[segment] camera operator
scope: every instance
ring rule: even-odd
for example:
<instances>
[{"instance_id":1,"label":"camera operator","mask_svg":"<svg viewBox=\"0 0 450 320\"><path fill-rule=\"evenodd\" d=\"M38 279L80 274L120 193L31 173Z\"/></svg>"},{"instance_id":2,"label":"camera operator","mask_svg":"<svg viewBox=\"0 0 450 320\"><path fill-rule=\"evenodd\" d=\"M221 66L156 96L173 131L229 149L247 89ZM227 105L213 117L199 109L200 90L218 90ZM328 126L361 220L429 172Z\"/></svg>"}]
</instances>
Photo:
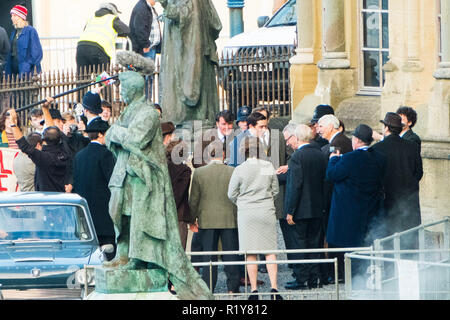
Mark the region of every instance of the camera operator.
<instances>
[{"instance_id":1,"label":"camera operator","mask_svg":"<svg viewBox=\"0 0 450 320\"><path fill-rule=\"evenodd\" d=\"M18 145L22 152L26 153L36 165L35 188L36 191L42 191L65 192L68 179L68 168L70 164L70 155L64 145L62 139L63 134L58 127L54 126L47 127L43 133L43 145L42 150L39 150L29 144L18 127L18 121L17 114L14 109L9 109L11 120L10 126ZM52 98L47 98L47 102L43 105L48 108L49 103L52 101Z\"/></svg>"}]
</instances>

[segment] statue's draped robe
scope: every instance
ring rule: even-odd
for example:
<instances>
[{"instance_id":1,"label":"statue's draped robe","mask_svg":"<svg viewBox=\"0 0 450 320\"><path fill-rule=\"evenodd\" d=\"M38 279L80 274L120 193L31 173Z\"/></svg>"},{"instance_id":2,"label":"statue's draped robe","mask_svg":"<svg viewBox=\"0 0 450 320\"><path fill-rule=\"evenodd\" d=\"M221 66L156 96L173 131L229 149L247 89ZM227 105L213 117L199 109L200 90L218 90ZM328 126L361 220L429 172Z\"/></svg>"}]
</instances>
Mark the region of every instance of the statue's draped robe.
<instances>
[{"instance_id":1,"label":"statue's draped robe","mask_svg":"<svg viewBox=\"0 0 450 320\"><path fill-rule=\"evenodd\" d=\"M209 289L192 266L182 247L179 235L176 206L174 199L163 146L161 129L157 111L142 98L137 101L132 102L121 114L117 121L110 128L106 134L106 146L116 155L117 161L109 185L111 191L110 214L116 228L116 236L120 237L121 233L127 231L122 228L123 215L130 216L130 224L129 257L153 263L168 271L170 279L176 289L178 296L182 299L213 299Z\"/></svg>"},{"instance_id":2,"label":"statue's draped robe","mask_svg":"<svg viewBox=\"0 0 450 320\"><path fill-rule=\"evenodd\" d=\"M215 42L222 28L222 24L214 6L210 0L169 0L164 10L164 30L161 69L161 95L160 99L163 112L163 120L173 122L177 124L187 120L209 120L211 124L215 122L215 116L219 110L219 102L217 90L215 67L218 63L217 48Z\"/></svg>"}]
</instances>

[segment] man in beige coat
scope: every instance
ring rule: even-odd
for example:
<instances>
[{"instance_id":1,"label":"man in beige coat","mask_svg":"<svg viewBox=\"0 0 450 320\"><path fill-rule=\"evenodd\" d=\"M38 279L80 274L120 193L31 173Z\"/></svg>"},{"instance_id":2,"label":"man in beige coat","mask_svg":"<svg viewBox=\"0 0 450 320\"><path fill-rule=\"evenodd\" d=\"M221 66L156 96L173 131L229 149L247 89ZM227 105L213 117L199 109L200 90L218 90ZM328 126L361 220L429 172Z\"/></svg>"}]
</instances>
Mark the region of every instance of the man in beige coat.
<instances>
[{"instance_id":1,"label":"man in beige coat","mask_svg":"<svg viewBox=\"0 0 450 320\"><path fill-rule=\"evenodd\" d=\"M209 155L209 159L205 159L208 165L195 169L192 180L191 191L189 201L191 220L197 222L191 228L192 231L197 232L200 239L203 251L217 251L220 237L223 251L239 251L237 223L237 207L229 200L227 195L229 182L235 168L225 165L223 162L225 154L224 145L219 141L214 141L205 149L205 153ZM235 265L225 266L225 271L227 278L227 286L229 293L235 293L239 292L240 281L239 266ZM202 276L203 280L214 290L217 280L217 265L212 270L212 284L210 284L210 267L203 267ZM235 255L222 255L223 261L237 261L238 257ZM208 256L203 256L203 261L217 261L217 256Z\"/></svg>"}]
</instances>

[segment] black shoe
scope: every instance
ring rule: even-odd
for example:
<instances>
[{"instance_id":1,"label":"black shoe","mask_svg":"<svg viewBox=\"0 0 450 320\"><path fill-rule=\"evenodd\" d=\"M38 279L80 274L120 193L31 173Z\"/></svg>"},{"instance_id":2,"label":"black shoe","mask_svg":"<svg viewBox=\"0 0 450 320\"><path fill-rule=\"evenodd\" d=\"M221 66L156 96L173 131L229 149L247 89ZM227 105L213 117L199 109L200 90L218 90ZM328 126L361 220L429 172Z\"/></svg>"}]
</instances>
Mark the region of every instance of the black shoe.
<instances>
[{"instance_id":1,"label":"black shoe","mask_svg":"<svg viewBox=\"0 0 450 320\"><path fill-rule=\"evenodd\" d=\"M307 289L309 288L306 281L305 282L301 282L295 281L294 283L290 284L286 284L285 287L286 289L291 290L299 290Z\"/></svg>"},{"instance_id":2,"label":"black shoe","mask_svg":"<svg viewBox=\"0 0 450 320\"><path fill-rule=\"evenodd\" d=\"M273 295L271 294L271 300L283 300L282 296L278 294L273 294ZM273 288L271 289L271 293L279 293L277 292L279 291Z\"/></svg>"},{"instance_id":3,"label":"black shoe","mask_svg":"<svg viewBox=\"0 0 450 320\"><path fill-rule=\"evenodd\" d=\"M323 285L328 285L332 283L328 282L333 278L330 277L324 277L320 279L320 283Z\"/></svg>"},{"instance_id":4,"label":"black shoe","mask_svg":"<svg viewBox=\"0 0 450 320\"><path fill-rule=\"evenodd\" d=\"M285 284L289 285L292 285L297 283L297 280L292 280L294 281L290 281Z\"/></svg>"},{"instance_id":5,"label":"black shoe","mask_svg":"<svg viewBox=\"0 0 450 320\"><path fill-rule=\"evenodd\" d=\"M259 300L259 295L255 294L258 293L258 290L255 290L250 293L254 294L256 295L250 295L248 299L249 300Z\"/></svg>"}]
</instances>

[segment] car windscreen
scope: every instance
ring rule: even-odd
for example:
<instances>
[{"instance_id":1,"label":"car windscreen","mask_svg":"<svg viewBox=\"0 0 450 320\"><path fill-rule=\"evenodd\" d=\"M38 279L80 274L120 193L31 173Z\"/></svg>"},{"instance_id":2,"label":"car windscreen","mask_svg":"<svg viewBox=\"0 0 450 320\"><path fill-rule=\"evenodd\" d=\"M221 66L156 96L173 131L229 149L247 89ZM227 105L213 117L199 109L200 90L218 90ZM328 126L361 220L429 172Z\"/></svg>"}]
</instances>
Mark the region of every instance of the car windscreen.
<instances>
[{"instance_id":1,"label":"car windscreen","mask_svg":"<svg viewBox=\"0 0 450 320\"><path fill-rule=\"evenodd\" d=\"M84 212L82 208L74 205L58 205L28 205L0 206L0 240L63 240L88 240L92 238Z\"/></svg>"},{"instance_id":2,"label":"car windscreen","mask_svg":"<svg viewBox=\"0 0 450 320\"><path fill-rule=\"evenodd\" d=\"M296 25L297 21L296 5L296 1L295 0L291 0L283 7L268 21L264 27L273 27L289 25Z\"/></svg>"}]
</instances>

